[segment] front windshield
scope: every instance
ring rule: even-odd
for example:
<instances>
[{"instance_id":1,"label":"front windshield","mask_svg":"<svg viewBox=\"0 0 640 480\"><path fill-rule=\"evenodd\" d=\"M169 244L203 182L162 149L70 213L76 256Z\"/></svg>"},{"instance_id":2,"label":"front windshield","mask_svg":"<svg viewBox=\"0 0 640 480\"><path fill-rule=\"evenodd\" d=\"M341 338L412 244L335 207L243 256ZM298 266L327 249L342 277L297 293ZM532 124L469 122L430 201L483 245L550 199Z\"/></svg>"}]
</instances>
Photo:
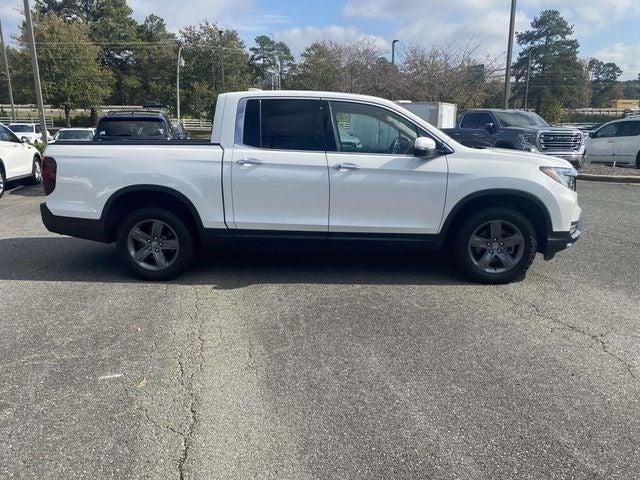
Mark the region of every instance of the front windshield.
<instances>
[{"instance_id":1,"label":"front windshield","mask_svg":"<svg viewBox=\"0 0 640 480\"><path fill-rule=\"evenodd\" d=\"M93 132L89 130L67 130L63 131L60 131L57 136L57 140L92 140L94 136Z\"/></svg>"},{"instance_id":2,"label":"front windshield","mask_svg":"<svg viewBox=\"0 0 640 480\"><path fill-rule=\"evenodd\" d=\"M507 111L495 112L503 127L522 127L545 126L551 126L545 120L535 113L522 111L515 111L511 112Z\"/></svg>"},{"instance_id":3,"label":"front windshield","mask_svg":"<svg viewBox=\"0 0 640 480\"><path fill-rule=\"evenodd\" d=\"M10 124L9 127L13 132L20 133L33 133L34 131L34 127L30 125L12 124Z\"/></svg>"}]
</instances>

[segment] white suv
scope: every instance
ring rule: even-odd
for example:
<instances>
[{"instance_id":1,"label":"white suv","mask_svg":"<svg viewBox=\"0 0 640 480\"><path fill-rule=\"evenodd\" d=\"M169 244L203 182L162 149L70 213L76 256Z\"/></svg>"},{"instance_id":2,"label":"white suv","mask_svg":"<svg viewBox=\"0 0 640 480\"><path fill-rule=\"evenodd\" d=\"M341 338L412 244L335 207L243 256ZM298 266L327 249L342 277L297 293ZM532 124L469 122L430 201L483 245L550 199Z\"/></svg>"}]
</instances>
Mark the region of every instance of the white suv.
<instances>
[{"instance_id":1,"label":"white suv","mask_svg":"<svg viewBox=\"0 0 640 480\"><path fill-rule=\"evenodd\" d=\"M2 196L6 187L6 182L25 178L30 179L35 183L39 183L42 177L41 172L41 158L37 149L31 145L24 143L10 130L5 126L0 123L0 197Z\"/></svg>"},{"instance_id":2,"label":"white suv","mask_svg":"<svg viewBox=\"0 0 640 480\"><path fill-rule=\"evenodd\" d=\"M7 127L13 132L22 140L26 138L29 143L33 143L40 142L42 137L42 133L41 129L40 124L36 123L12 123ZM51 139L51 134L47 129L46 134L48 140Z\"/></svg>"}]
</instances>

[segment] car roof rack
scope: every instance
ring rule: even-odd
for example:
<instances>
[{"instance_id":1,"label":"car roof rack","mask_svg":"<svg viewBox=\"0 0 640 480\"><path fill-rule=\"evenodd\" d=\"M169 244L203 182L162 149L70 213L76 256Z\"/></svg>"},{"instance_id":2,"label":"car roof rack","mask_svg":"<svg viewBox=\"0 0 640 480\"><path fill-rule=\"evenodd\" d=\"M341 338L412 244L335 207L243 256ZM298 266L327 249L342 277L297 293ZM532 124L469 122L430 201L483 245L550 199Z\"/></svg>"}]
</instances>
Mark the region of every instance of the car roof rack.
<instances>
[{"instance_id":1,"label":"car roof rack","mask_svg":"<svg viewBox=\"0 0 640 480\"><path fill-rule=\"evenodd\" d=\"M126 116L145 115L165 115L165 112L159 110L143 109L137 110L122 110L108 111L106 116L113 116L122 115Z\"/></svg>"}]
</instances>

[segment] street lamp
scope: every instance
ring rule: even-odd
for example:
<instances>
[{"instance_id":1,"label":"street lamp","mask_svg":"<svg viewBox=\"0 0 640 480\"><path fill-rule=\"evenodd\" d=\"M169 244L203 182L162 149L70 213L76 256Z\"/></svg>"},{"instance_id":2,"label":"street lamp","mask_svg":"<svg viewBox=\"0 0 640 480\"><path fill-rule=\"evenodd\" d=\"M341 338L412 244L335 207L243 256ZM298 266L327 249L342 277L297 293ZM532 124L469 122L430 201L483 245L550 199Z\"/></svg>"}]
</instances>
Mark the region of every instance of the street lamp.
<instances>
[{"instance_id":1,"label":"street lamp","mask_svg":"<svg viewBox=\"0 0 640 480\"><path fill-rule=\"evenodd\" d=\"M515 25L516 6L517 0L511 0L511 7L509 31L507 55L507 62L505 72L505 79L504 108L507 109L509 108L510 89L511 69L513 45L513 41Z\"/></svg>"},{"instance_id":2,"label":"street lamp","mask_svg":"<svg viewBox=\"0 0 640 480\"><path fill-rule=\"evenodd\" d=\"M221 70L221 74L222 92L226 92L225 84L224 63L224 46L223 42L224 40L224 32L223 30L219 30L220 40L220 48Z\"/></svg>"},{"instance_id":3,"label":"street lamp","mask_svg":"<svg viewBox=\"0 0 640 480\"><path fill-rule=\"evenodd\" d=\"M391 60L392 65L395 65L395 46L400 40L395 39L395 40L392 41L392 62Z\"/></svg>"},{"instance_id":4,"label":"street lamp","mask_svg":"<svg viewBox=\"0 0 640 480\"><path fill-rule=\"evenodd\" d=\"M4 43L1 22L0 23L0 43L2 47L3 52L5 72L7 80L8 92L9 99L11 107L12 116L11 121L14 122L16 121L16 114L11 81L8 61L5 44Z\"/></svg>"}]
</instances>

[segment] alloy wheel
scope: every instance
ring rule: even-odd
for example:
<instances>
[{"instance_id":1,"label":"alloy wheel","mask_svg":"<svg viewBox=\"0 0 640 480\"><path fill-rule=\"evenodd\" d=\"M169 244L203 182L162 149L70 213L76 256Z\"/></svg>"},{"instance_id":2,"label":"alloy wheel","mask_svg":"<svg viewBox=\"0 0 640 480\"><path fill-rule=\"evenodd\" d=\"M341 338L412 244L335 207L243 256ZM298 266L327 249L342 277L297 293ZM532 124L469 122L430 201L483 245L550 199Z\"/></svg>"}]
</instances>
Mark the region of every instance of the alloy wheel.
<instances>
[{"instance_id":1,"label":"alloy wheel","mask_svg":"<svg viewBox=\"0 0 640 480\"><path fill-rule=\"evenodd\" d=\"M128 233L127 238L127 249L133 261L141 267L147 270L156 271L167 269L176 261L179 251L179 240L174 230L167 224L159 220L151 219L147 219L139 222L132 227Z\"/></svg>"},{"instance_id":2,"label":"alloy wheel","mask_svg":"<svg viewBox=\"0 0 640 480\"><path fill-rule=\"evenodd\" d=\"M34 161L33 170L33 175L35 182L39 183L42 179L42 173L40 163L40 161L36 160Z\"/></svg>"},{"instance_id":3,"label":"alloy wheel","mask_svg":"<svg viewBox=\"0 0 640 480\"><path fill-rule=\"evenodd\" d=\"M522 258L524 252L525 240L521 230L512 223L502 220L492 220L482 224L475 229L468 242L468 252L472 261L478 268L487 273L504 273L515 267Z\"/></svg>"}]
</instances>

